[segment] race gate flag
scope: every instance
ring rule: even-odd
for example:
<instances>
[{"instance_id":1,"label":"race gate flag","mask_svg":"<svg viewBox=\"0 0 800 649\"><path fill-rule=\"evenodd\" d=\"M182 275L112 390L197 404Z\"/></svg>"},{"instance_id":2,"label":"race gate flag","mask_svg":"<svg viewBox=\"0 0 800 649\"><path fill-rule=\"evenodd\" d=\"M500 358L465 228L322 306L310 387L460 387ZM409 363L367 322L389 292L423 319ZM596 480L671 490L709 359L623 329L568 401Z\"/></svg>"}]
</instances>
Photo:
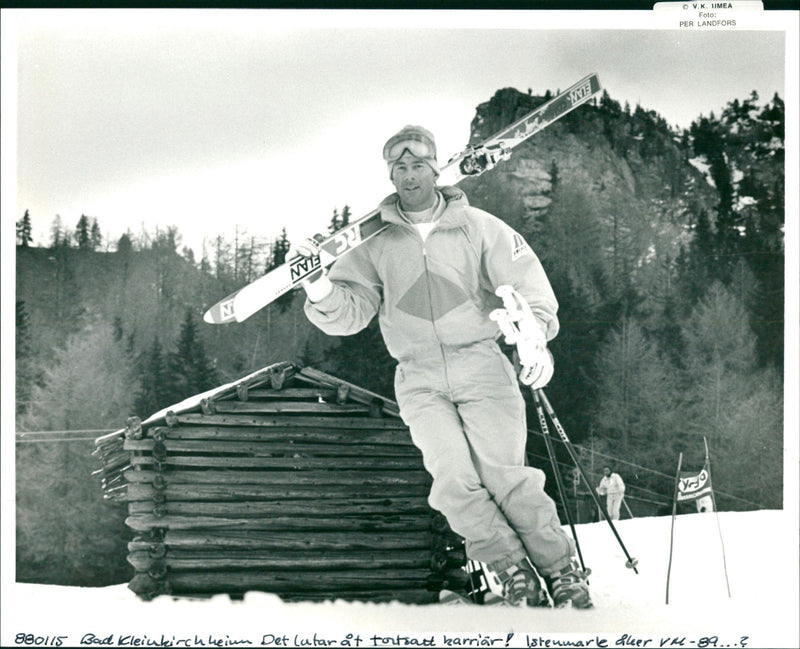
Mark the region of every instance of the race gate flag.
<instances>
[{"instance_id":1,"label":"race gate flag","mask_svg":"<svg viewBox=\"0 0 800 649\"><path fill-rule=\"evenodd\" d=\"M693 501L711 495L712 491L710 476L709 464L707 462L699 473L687 472L681 472L678 484L677 502L683 502Z\"/></svg>"}]
</instances>

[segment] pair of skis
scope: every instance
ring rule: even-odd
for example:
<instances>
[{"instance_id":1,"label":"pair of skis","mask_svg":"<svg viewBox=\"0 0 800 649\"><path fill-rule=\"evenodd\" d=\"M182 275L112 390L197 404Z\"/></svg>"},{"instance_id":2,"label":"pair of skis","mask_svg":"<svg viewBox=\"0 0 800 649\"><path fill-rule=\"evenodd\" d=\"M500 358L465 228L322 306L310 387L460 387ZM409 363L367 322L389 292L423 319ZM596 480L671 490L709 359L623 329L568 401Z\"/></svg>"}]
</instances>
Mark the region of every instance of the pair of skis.
<instances>
[{"instance_id":1,"label":"pair of skis","mask_svg":"<svg viewBox=\"0 0 800 649\"><path fill-rule=\"evenodd\" d=\"M319 245L319 256L293 258L213 305L204 315L204 320L211 324L241 322L300 284L303 279L328 266L341 257L383 231L388 225L382 221L380 211L376 209L326 238ZM448 160L441 168L439 183L443 185L454 185L464 178L478 175L492 168L500 161L509 159L513 149L530 137L597 95L601 89L598 74L590 74L547 102L478 144L468 147Z\"/></svg>"}]
</instances>

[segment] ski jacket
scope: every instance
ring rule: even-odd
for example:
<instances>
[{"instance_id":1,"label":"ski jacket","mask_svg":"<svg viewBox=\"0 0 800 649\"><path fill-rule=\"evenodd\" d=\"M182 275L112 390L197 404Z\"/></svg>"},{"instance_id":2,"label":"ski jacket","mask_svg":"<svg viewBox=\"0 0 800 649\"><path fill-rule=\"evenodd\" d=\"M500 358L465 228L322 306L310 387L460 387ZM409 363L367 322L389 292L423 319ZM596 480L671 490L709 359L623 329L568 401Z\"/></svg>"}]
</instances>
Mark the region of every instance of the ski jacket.
<instances>
[{"instance_id":1,"label":"ski jacket","mask_svg":"<svg viewBox=\"0 0 800 649\"><path fill-rule=\"evenodd\" d=\"M381 218L389 227L335 262L328 273L334 288L326 297L315 303L306 300L305 311L311 322L330 335L351 335L365 328L376 314L389 353L399 361L441 353L441 345L459 347L498 336L498 326L489 317L490 311L503 305L494 292L499 285L510 284L526 299L549 340L558 333L557 301L539 260L522 236L498 218L469 204L463 192L454 186L437 189L446 205L425 241L414 226L399 210L397 193L390 195L380 205Z\"/></svg>"},{"instance_id":2,"label":"ski jacket","mask_svg":"<svg viewBox=\"0 0 800 649\"><path fill-rule=\"evenodd\" d=\"M621 477L616 473L611 473L609 477L604 476L601 480L597 490L600 495L623 493L625 492L625 486Z\"/></svg>"}]
</instances>

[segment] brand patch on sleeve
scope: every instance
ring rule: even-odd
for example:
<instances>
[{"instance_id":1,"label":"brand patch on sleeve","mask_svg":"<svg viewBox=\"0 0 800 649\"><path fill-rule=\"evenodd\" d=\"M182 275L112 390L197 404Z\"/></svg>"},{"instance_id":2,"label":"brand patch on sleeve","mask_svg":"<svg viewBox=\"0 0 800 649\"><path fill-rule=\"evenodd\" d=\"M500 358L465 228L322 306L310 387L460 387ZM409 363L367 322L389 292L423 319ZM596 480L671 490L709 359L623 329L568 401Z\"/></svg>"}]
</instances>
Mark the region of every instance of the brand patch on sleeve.
<instances>
[{"instance_id":1,"label":"brand patch on sleeve","mask_svg":"<svg viewBox=\"0 0 800 649\"><path fill-rule=\"evenodd\" d=\"M512 257L512 261L515 261L526 254L533 252L530 247L523 237L517 233L513 233Z\"/></svg>"}]
</instances>

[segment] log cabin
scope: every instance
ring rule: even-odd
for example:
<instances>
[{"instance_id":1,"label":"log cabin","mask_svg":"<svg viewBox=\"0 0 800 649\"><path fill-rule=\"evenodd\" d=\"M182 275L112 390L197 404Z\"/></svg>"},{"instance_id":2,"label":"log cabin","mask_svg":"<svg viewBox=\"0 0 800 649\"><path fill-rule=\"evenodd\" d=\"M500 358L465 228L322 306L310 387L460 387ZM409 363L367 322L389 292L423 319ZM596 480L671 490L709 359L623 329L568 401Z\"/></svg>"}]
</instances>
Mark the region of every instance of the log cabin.
<instances>
[{"instance_id":1,"label":"log cabin","mask_svg":"<svg viewBox=\"0 0 800 649\"><path fill-rule=\"evenodd\" d=\"M131 532L127 559L136 571L128 587L145 601L162 594L201 598L223 593L237 599L249 591L273 592L288 602L333 599L419 603L435 602L441 589L470 590L462 539L452 532L444 518L426 503L431 481L394 402L308 366L281 362L162 410L143 420L132 416L123 429L97 439L95 448L104 497L128 507L126 523Z\"/></svg>"}]
</instances>

